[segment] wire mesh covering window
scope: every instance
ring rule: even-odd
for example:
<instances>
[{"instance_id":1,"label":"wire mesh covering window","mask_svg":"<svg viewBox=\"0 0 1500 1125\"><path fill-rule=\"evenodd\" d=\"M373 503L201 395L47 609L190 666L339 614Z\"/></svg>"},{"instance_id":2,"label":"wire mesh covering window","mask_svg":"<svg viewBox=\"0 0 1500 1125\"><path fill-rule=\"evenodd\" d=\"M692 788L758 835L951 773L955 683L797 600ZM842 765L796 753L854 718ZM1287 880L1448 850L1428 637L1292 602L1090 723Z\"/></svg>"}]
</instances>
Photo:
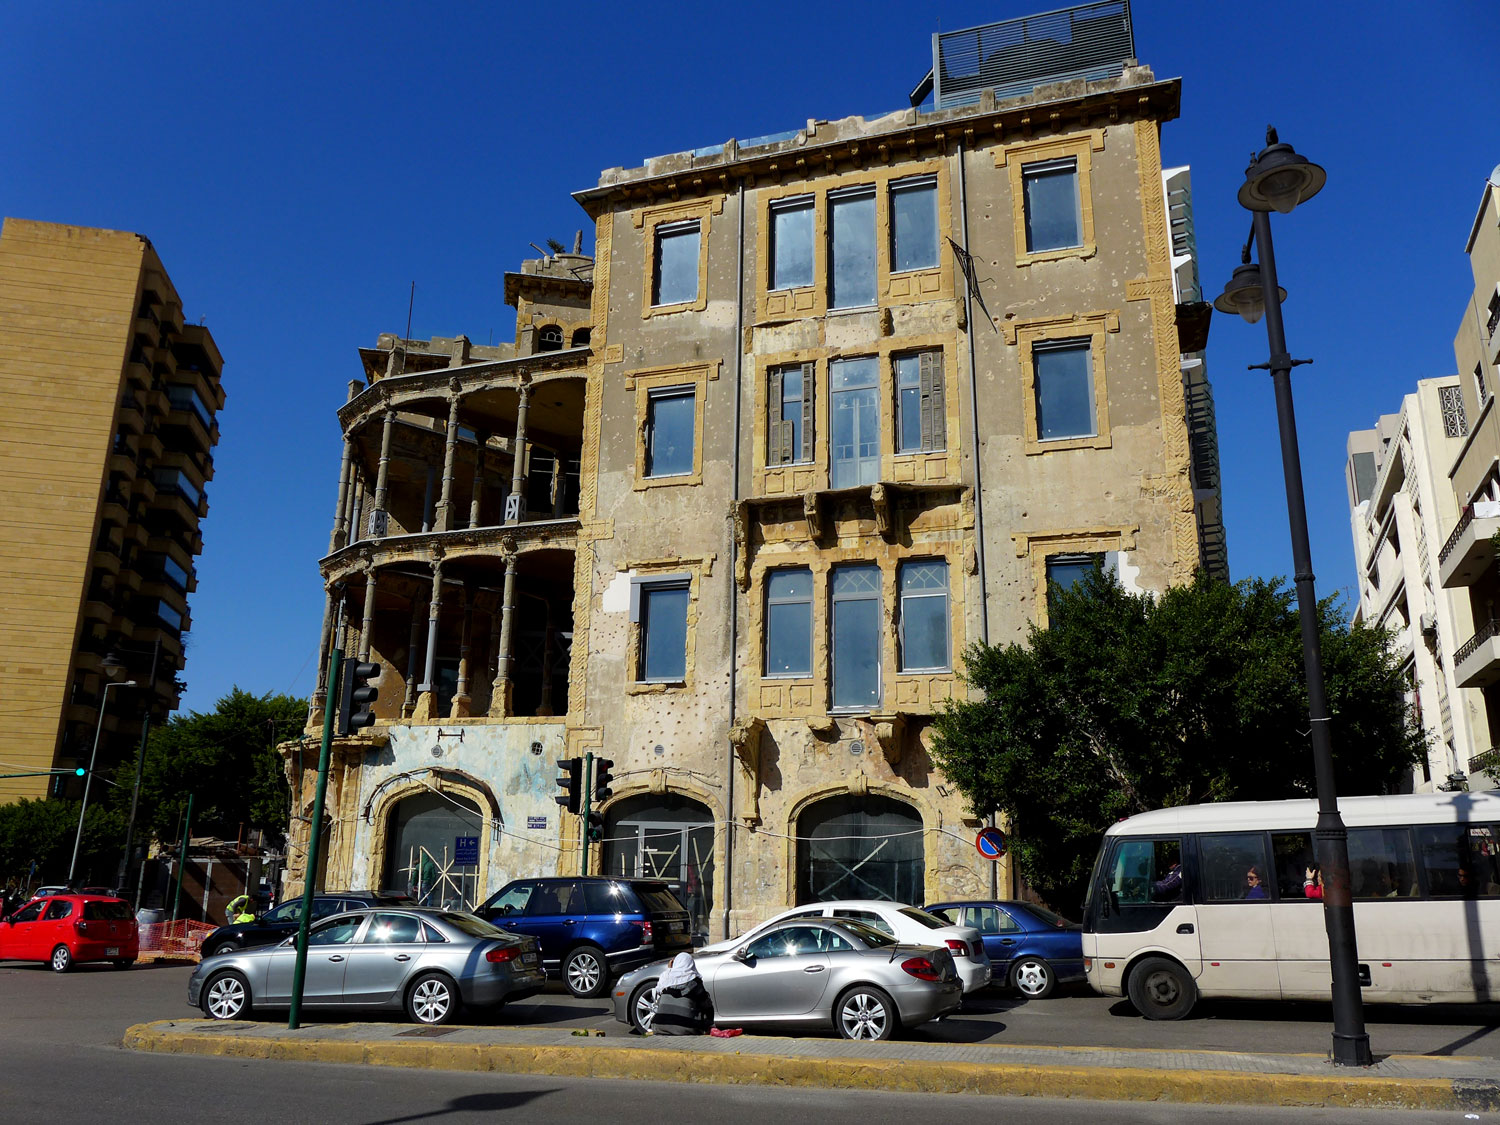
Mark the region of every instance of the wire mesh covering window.
<instances>
[{"instance_id":1,"label":"wire mesh covering window","mask_svg":"<svg viewBox=\"0 0 1500 1125\"><path fill-rule=\"evenodd\" d=\"M864 898L912 903L921 901L925 892L922 823L919 812L907 804L879 795L834 797L813 804L797 820L797 903Z\"/></svg>"},{"instance_id":2,"label":"wire mesh covering window","mask_svg":"<svg viewBox=\"0 0 1500 1125\"><path fill-rule=\"evenodd\" d=\"M1466 436L1468 432L1468 425L1463 403L1461 389L1458 385L1439 387L1439 397L1445 435L1449 437L1459 437Z\"/></svg>"}]
</instances>

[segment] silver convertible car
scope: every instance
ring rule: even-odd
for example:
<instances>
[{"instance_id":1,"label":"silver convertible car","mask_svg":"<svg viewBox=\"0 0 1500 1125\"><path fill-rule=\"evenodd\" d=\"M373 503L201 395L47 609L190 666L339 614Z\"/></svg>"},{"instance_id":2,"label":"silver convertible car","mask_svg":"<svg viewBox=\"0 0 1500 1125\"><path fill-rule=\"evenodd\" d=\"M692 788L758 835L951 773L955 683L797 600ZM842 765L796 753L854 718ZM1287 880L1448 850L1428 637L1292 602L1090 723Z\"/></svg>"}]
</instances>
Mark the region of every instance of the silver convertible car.
<instances>
[{"instance_id":1,"label":"silver convertible car","mask_svg":"<svg viewBox=\"0 0 1500 1125\"><path fill-rule=\"evenodd\" d=\"M546 983L536 940L499 929L473 915L436 909L412 907L400 909L369 909L337 915L314 924L309 936L302 1004L307 1009L402 1010L418 1024L443 1024L452 1020L462 1005L488 1007L539 993ZM188 982L188 1002L215 1020L247 1018L253 1008L285 1008L290 1005L296 953L296 935L273 945L218 955L200 962Z\"/></svg>"},{"instance_id":2,"label":"silver convertible car","mask_svg":"<svg viewBox=\"0 0 1500 1125\"><path fill-rule=\"evenodd\" d=\"M721 1026L778 1024L832 1027L845 1039L887 1040L900 1026L911 1027L955 1011L961 1000L962 984L948 948L904 944L859 921L799 918L772 925L739 947L714 953L696 953L693 958L714 1006L714 1022ZM634 970L615 983L615 1018L649 1032L656 1010L656 984L667 963L663 961Z\"/></svg>"}]
</instances>

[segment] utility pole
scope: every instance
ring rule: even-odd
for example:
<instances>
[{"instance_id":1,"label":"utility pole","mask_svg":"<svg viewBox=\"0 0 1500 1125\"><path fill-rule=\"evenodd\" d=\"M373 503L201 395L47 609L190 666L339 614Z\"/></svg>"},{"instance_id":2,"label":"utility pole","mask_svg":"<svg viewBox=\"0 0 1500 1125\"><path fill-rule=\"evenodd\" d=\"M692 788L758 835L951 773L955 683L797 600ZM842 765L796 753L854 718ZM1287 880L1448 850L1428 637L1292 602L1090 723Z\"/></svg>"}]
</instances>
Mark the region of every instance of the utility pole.
<instances>
[{"instance_id":1,"label":"utility pole","mask_svg":"<svg viewBox=\"0 0 1500 1125\"><path fill-rule=\"evenodd\" d=\"M304 875L304 887L296 944L296 953L288 1028L295 1031L298 1027L306 970L309 931L319 857L321 828L330 762L331 744L335 723L335 713L343 707L342 694L340 699L329 698L325 703L324 723L312 816L309 826ZM327 680L331 694L340 683L342 649L333 646L330 653Z\"/></svg>"}]
</instances>

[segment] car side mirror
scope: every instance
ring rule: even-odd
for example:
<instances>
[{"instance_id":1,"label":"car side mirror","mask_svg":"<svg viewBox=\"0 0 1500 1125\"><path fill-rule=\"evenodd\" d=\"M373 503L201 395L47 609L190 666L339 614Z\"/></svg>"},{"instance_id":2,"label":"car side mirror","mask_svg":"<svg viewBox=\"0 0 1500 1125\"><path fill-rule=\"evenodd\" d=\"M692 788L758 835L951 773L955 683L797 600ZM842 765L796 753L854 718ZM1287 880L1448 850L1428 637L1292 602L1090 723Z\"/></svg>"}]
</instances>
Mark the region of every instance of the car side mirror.
<instances>
[{"instance_id":1,"label":"car side mirror","mask_svg":"<svg viewBox=\"0 0 1500 1125\"><path fill-rule=\"evenodd\" d=\"M747 947L740 947L733 952L733 959L741 963L750 964L754 962L754 955L749 952Z\"/></svg>"}]
</instances>

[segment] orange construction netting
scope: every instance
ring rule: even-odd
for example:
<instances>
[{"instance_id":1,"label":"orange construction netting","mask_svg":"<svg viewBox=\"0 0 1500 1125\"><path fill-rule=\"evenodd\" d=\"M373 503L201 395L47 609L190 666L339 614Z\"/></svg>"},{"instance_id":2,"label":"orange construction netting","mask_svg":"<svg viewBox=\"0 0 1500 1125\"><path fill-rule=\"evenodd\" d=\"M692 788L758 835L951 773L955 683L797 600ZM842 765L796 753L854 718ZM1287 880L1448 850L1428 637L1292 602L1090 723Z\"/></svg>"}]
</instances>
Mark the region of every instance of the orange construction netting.
<instances>
[{"instance_id":1,"label":"orange construction netting","mask_svg":"<svg viewBox=\"0 0 1500 1125\"><path fill-rule=\"evenodd\" d=\"M197 959L201 958L201 945L206 936L219 927L210 924L189 920L179 920L166 922L146 924L139 926L139 955L143 959L168 958L184 958Z\"/></svg>"}]
</instances>

